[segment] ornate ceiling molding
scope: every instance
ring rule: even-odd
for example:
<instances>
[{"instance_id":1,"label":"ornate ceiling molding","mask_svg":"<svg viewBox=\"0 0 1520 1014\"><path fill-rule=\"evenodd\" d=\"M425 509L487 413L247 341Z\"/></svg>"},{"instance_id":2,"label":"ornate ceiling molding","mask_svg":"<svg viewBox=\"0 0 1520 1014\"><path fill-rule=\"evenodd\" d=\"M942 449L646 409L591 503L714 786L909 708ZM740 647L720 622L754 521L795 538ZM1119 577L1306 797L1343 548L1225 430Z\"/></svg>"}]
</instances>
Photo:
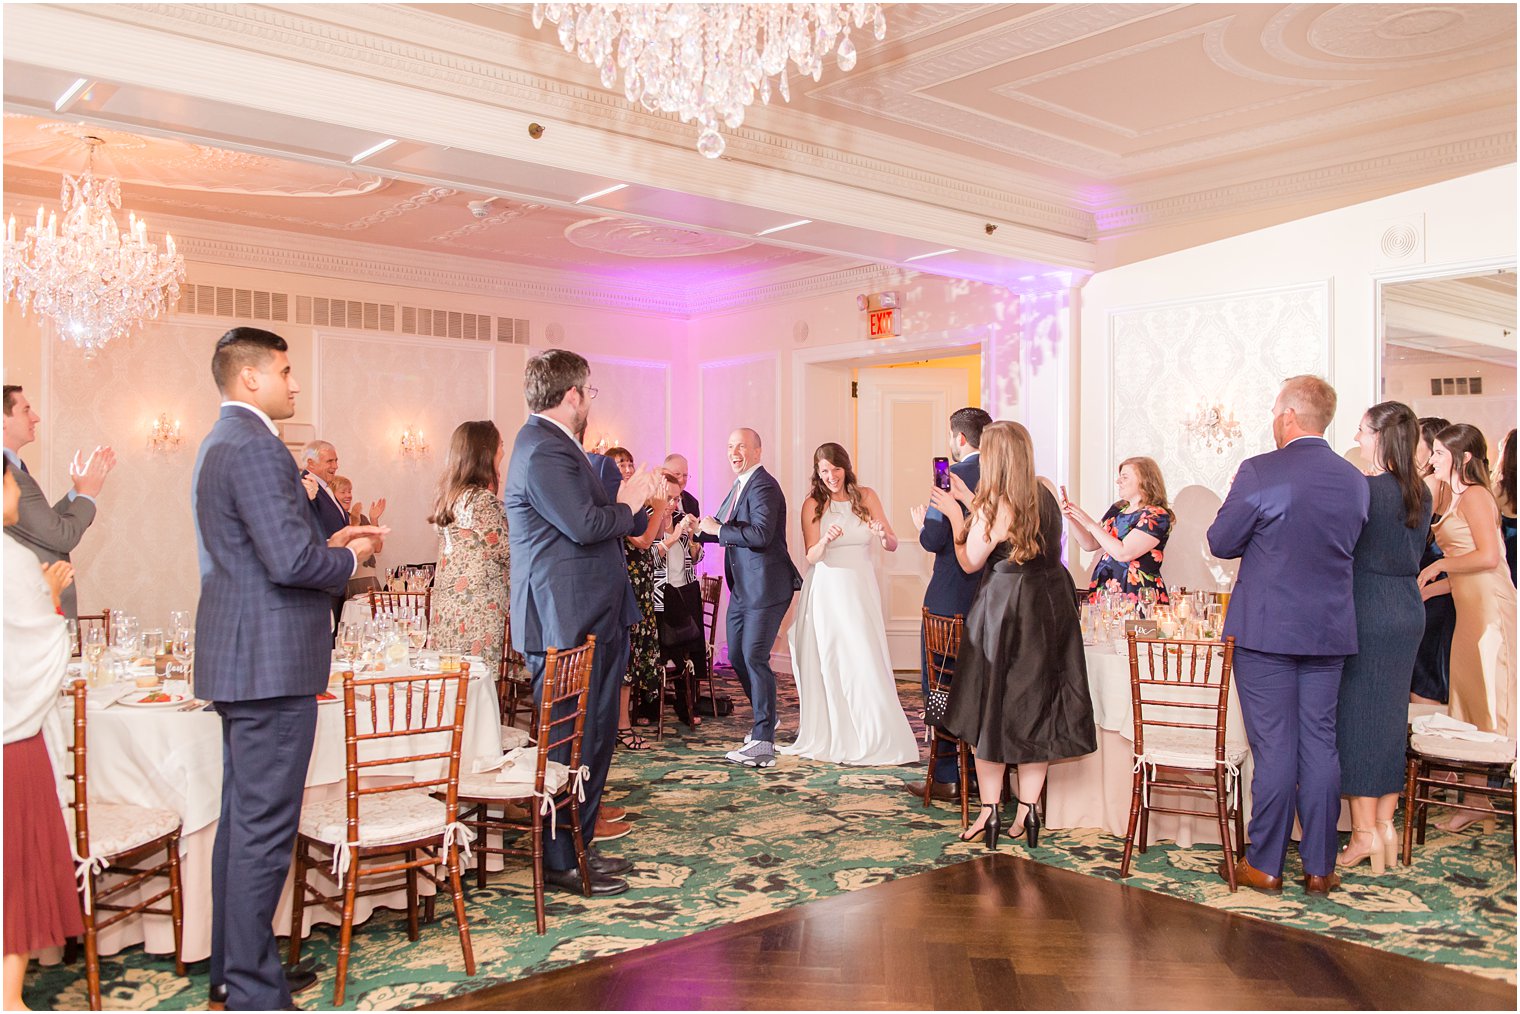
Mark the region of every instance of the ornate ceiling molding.
<instances>
[{"instance_id":1,"label":"ornate ceiling molding","mask_svg":"<svg viewBox=\"0 0 1520 1014\"><path fill-rule=\"evenodd\" d=\"M682 258L734 251L754 246L752 241L725 235L651 224L617 217L603 217L573 223L565 228L564 236L567 241L581 248L635 258Z\"/></svg>"}]
</instances>

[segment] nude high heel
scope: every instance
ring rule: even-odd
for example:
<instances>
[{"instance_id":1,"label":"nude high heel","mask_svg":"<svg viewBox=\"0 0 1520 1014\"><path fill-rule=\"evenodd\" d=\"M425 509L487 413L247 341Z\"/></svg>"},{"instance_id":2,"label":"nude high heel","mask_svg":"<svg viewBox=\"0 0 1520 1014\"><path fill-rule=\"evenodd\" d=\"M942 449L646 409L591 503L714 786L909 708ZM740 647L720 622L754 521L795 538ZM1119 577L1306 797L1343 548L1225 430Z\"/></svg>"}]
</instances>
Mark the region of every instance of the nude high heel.
<instances>
[{"instance_id":1,"label":"nude high heel","mask_svg":"<svg viewBox=\"0 0 1520 1014\"><path fill-rule=\"evenodd\" d=\"M1396 867L1399 861L1400 847L1392 820L1386 821L1377 821L1376 826L1384 848L1386 867Z\"/></svg>"},{"instance_id":2,"label":"nude high heel","mask_svg":"<svg viewBox=\"0 0 1520 1014\"><path fill-rule=\"evenodd\" d=\"M1336 866L1344 868L1349 868L1357 865L1365 859L1369 861L1374 875L1382 875L1385 870L1385 846L1378 832L1372 828L1353 828L1351 840L1338 856ZM1364 848L1357 848L1358 836L1364 836L1371 841Z\"/></svg>"}]
</instances>

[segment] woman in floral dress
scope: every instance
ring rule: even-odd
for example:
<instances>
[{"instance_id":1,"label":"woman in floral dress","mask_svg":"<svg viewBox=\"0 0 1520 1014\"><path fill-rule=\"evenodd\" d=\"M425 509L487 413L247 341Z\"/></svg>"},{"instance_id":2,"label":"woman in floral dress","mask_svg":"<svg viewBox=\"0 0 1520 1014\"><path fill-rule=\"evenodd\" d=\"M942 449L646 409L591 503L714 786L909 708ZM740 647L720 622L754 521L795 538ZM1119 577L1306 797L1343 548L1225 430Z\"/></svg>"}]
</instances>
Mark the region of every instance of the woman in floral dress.
<instances>
[{"instance_id":1,"label":"woman in floral dress","mask_svg":"<svg viewBox=\"0 0 1520 1014\"><path fill-rule=\"evenodd\" d=\"M455 431L429 522L436 526L439 536L437 568L432 595L430 625L433 644L438 650L480 656L489 668L499 669L509 605L509 548L507 523L498 493L505 447L498 429L492 421L463 422Z\"/></svg>"},{"instance_id":2,"label":"woman in floral dress","mask_svg":"<svg viewBox=\"0 0 1520 1014\"><path fill-rule=\"evenodd\" d=\"M646 750L649 744L633 729L631 715L642 707L652 704L658 707L663 675L655 601L654 578L655 563L651 547L668 511L668 505L663 497L659 497L641 513L646 525L641 535L628 537L625 542L628 573L643 619L630 629L630 653L621 697L618 742L627 749ZM636 470L632 453L621 447L611 447L605 454L617 464L624 481L632 477Z\"/></svg>"},{"instance_id":3,"label":"woman in floral dress","mask_svg":"<svg viewBox=\"0 0 1520 1014\"><path fill-rule=\"evenodd\" d=\"M1114 587L1125 594L1137 594L1147 589L1154 590L1158 603L1168 603L1168 598L1161 574L1164 552L1174 518L1168 505L1164 481L1157 462L1148 457L1131 457L1121 463L1116 480L1120 499L1111 506L1100 521L1094 521L1089 514L1063 497L1062 511L1073 523L1072 534L1083 549L1100 553L1093 567L1089 594L1105 587Z\"/></svg>"}]
</instances>

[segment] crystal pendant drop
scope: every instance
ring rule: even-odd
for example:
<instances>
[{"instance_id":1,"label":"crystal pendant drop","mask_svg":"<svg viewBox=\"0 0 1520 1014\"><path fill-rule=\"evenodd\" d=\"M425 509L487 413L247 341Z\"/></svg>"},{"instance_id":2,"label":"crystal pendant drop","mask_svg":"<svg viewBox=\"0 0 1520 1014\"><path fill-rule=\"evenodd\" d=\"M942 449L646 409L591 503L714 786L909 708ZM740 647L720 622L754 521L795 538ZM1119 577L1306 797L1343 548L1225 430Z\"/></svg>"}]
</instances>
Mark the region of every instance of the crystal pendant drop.
<instances>
[{"instance_id":1,"label":"crystal pendant drop","mask_svg":"<svg viewBox=\"0 0 1520 1014\"><path fill-rule=\"evenodd\" d=\"M696 147L700 154L709 159L716 159L722 155L726 146L725 142L721 134L714 128L708 127L700 134Z\"/></svg>"}]
</instances>

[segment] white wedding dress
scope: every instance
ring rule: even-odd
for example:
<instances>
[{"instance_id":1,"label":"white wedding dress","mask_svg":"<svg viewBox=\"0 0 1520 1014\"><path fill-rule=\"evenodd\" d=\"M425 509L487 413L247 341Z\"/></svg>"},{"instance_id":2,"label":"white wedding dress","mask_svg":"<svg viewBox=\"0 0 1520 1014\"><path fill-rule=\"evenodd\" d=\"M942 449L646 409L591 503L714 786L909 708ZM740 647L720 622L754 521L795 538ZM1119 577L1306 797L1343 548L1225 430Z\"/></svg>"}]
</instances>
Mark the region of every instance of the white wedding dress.
<instances>
[{"instance_id":1,"label":"white wedding dress","mask_svg":"<svg viewBox=\"0 0 1520 1014\"><path fill-rule=\"evenodd\" d=\"M805 579L794 625L788 637L800 704L799 732L796 741L777 752L849 765L894 765L918 762L919 748L900 704L890 663L880 596L870 552L876 535L851 511L849 502L830 502L820 522L822 532L837 523L844 534L829 545Z\"/></svg>"}]
</instances>

